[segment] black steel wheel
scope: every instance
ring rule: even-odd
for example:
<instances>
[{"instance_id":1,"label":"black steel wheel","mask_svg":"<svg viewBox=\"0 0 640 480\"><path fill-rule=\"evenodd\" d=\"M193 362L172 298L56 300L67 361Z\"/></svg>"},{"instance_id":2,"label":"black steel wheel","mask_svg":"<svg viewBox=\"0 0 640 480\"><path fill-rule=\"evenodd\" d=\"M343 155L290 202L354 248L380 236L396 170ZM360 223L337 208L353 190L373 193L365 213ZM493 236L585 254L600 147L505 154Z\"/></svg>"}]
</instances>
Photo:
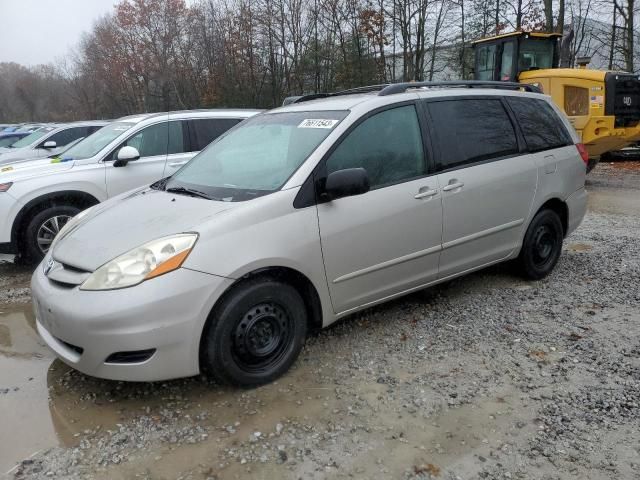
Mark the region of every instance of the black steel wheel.
<instances>
[{"instance_id":1,"label":"black steel wheel","mask_svg":"<svg viewBox=\"0 0 640 480\"><path fill-rule=\"evenodd\" d=\"M284 355L291 340L291 336L294 329L293 320L285 308L274 302L266 302L257 305L249 309L237 324L232 336L232 352L237 363L246 372L261 373L268 371L275 365L279 363Z\"/></svg>"},{"instance_id":2,"label":"black steel wheel","mask_svg":"<svg viewBox=\"0 0 640 480\"><path fill-rule=\"evenodd\" d=\"M307 315L304 302L299 293L292 286L270 278L256 278L239 284L223 297L210 316L202 338L201 347L201 370L219 382L248 387L268 383L285 373L298 356L304 344L307 330Z\"/></svg>"},{"instance_id":3,"label":"black steel wheel","mask_svg":"<svg viewBox=\"0 0 640 480\"><path fill-rule=\"evenodd\" d=\"M563 240L563 230L562 223L557 213L548 209L544 209L537 213L529 226L525 235L521 251L517 261L521 271L525 277L535 280L541 279L548 275L553 269L557 263L561 253Z\"/></svg>"}]
</instances>

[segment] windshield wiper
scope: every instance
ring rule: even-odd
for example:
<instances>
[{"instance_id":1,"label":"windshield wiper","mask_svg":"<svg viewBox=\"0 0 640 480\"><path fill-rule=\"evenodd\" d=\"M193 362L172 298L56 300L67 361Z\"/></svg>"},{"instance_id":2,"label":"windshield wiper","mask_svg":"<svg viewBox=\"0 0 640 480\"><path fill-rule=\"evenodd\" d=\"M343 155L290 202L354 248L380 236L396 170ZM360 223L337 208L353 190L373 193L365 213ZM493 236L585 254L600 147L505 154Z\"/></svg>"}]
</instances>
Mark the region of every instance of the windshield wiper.
<instances>
[{"instance_id":1,"label":"windshield wiper","mask_svg":"<svg viewBox=\"0 0 640 480\"><path fill-rule=\"evenodd\" d=\"M204 193L197 190L186 188L181 186L179 187L171 187L164 190L167 192L180 194L184 194L209 200L213 200L214 198Z\"/></svg>"}]
</instances>

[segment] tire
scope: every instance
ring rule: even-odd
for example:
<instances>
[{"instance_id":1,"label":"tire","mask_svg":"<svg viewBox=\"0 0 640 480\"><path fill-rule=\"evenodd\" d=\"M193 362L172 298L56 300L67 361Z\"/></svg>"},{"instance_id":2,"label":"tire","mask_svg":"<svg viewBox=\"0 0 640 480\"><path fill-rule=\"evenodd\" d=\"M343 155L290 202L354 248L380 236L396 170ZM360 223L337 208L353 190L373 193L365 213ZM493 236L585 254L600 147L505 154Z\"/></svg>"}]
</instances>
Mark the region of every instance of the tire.
<instances>
[{"instance_id":1,"label":"tire","mask_svg":"<svg viewBox=\"0 0 640 480\"><path fill-rule=\"evenodd\" d=\"M271 382L285 373L295 361L304 345L307 332L307 314L304 302L299 293L290 285L268 278L256 278L241 284L224 297L214 309L203 334L201 345L201 370L219 383L247 387L252 387Z\"/></svg>"},{"instance_id":2,"label":"tire","mask_svg":"<svg viewBox=\"0 0 640 480\"><path fill-rule=\"evenodd\" d=\"M21 249L22 256L29 262L40 262L44 257L48 248L55 235L64 225L69 220L82 210L74 206L48 206L37 212L29 221L24 232L23 238L24 242Z\"/></svg>"},{"instance_id":3,"label":"tire","mask_svg":"<svg viewBox=\"0 0 640 480\"><path fill-rule=\"evenodd\" d=\"M588 174L594 169L601 159L594 159L590 158L587 164L586 170L586 174Z\"/></svg>"},{"instance_id":4,"label":"tire","mask_svg":"<svg viewBox=\"0 0 640 480\"><path fill-rule=\"evenodd\" d=\"M522 275L526 278L533 280L539 280L549 275L557 263L561 253L564 233L562 223L557 213L545 208L537 213L527 229L520 254L516 262Z\"/></svg>"}]
</instances>

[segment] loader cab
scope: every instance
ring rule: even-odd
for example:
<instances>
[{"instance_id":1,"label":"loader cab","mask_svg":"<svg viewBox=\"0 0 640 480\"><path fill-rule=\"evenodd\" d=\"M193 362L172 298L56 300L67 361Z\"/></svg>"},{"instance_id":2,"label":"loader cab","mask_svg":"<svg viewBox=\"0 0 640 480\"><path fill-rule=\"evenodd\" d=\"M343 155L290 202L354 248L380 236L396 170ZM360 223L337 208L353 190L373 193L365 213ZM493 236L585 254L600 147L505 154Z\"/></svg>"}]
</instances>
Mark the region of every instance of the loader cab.
<instances>
[{"instance_id":1,"label":"loader cab","mask_svg":"<svg viewBox=\"0 0 640 480\"><path fill-rule=\"evenodd\" d=\"M478 40L472 43L475 55L474 66L474 79L490 81L517 81L521 72L557 68L559 62L560 40L563 35L556 33L541 33L516 32Z\"/></svg>"}]
</instances>

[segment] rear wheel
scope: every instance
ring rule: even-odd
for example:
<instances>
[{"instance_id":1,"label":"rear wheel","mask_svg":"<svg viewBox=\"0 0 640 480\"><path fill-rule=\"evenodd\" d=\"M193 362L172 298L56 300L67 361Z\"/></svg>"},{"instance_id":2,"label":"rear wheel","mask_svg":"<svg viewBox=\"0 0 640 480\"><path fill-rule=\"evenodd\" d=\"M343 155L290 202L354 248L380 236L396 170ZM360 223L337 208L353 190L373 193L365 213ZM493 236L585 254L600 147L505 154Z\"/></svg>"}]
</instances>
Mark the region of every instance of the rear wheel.
<instances>
[{"instance_id":1,"label":"rear wheel","mask_svg":"<svg viewBox=\"0 0 640 480\"><path fill-rule=\"evenodd\" d=\"M290 285L266 278L246 281L224 297L213 313L202 338L201 367L204 372L219 382L248 387L267 383L277 378L286 372L294 362L303 347L307 331L307 317L305 305L299 293Z\"/></svg>"},{"instance_id":2,"label":"rear wheel","mask_svg":"<svg viewBox=\"0 0 640 480\"><path fill-rule=\"evenodd\" d=\"M544 278L553 270L561 254L563 238L563 230L562 223L557 213L549 209L544 209L537 213L529 226L525 235L522 248L519 256L517 260L521 273L526 277L530 279L537 280Z\"/></svg>"},{"instance_id":3,"label":"rear wheel","mask_svg":"<svg viewBox=\"0 0 640 480\"><path fill-rule=\"evenodd\" d=\"M48 206L41 210L31 218L24 232L24 244L22 247L22 253L25 258L33 262L38 262L42 260L48 251L55 237L67 222L81 211L79 208L72 206Z\"/></svg>"}]
</instances>

